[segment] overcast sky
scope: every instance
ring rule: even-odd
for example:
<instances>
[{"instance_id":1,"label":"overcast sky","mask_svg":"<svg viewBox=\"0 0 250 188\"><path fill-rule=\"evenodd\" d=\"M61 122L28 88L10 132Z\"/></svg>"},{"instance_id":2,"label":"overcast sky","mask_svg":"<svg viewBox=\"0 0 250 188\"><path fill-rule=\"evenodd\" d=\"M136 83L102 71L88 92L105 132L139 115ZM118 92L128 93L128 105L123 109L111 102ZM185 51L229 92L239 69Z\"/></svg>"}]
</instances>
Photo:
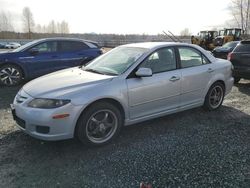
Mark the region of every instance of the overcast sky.
<instances>
[{"instance_id":1,"label":"overcast sky","mask_svg":"<svg viewBox=\"0 0 250 188\"><path fill-rule=\"evenodd\" d=\"M193 34L197 34L200 30L213 28L218 26L223 27L226 20L230 19L230 13L227 8L231 0L146 0L40 0L0 0L0 11L11 12L12 14L12 19L15 29L20 31L22 28L21 16L23 7L27 6L31 9L36 24L47 24L53 19L56 21L66 20L69 24L71 33L88 33L92 32L99 33L110 33L129 34L133 33L138 34L157 34L162 32L162 30L169 30L178 35L183 28L188 28Z\"/></svg>"}]
</instances>

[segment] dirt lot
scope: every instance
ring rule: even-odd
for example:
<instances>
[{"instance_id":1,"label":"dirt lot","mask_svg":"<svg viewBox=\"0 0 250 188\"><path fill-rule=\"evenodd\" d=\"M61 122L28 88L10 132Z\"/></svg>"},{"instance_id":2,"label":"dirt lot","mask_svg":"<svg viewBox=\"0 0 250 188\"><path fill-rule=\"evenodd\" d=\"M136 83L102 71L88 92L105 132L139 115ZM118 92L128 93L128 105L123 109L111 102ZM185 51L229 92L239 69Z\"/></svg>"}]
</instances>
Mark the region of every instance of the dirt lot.
<instances>
[{"instance_id":1,"label":"dirt lot","mask_svg":"<svg viewBox=\"0 0 250 188\"><path fill-rule=\"evenodd\" d=\"M44 142L31 138L15 128L10 112L9 105L12 101L19 88L0 88L0 187L139 187L139 182L143 181L152 183L154 187L250 187L250 81L241 81L226 98L223 105L217 112L206 112L200 108L172 115L124 128L120 135L112 144L99 148L87 148L74 140L55 142Z\"/></svg>"}]
</instances>

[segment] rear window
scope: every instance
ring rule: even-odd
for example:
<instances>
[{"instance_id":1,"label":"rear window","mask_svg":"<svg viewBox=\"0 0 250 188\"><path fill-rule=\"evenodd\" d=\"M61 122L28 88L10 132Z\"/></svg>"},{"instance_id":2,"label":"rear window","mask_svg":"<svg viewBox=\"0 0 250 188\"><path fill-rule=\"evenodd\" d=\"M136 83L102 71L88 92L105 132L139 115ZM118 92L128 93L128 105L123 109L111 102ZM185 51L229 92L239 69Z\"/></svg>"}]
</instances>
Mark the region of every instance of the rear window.
<instances>
[{"instance_id":1,"label":"rear window","mask_svg":"<svg viewBox=\"0 0 250 188\"><path fill-rule=\"evenodd\" d=\"M78 51L90 48L85 44L86 43L75 41L60 41L59 44L59 51Z\"/></svg>"},{"instance_id":2,"label":"rear window","mask_svg":"<svg viewBox=\"0 0 250 188\"><path fill-rule=\"evenodd\" d=\"M236 47L234 51L235 52L250 52L250 44L240 44L237 46Z\"/></svg>"}]
</instances>

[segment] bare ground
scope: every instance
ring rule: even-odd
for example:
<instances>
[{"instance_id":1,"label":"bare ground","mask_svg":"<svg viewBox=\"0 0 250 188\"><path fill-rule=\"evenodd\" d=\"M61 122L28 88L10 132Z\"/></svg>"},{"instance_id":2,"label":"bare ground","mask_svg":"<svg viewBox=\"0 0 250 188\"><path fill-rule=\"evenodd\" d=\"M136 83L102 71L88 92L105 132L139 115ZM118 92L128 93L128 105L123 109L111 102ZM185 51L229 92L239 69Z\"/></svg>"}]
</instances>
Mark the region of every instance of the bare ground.
<instances>
[{"instance_id":1,"label":"bare ground","mask_svg":"<svg viewBox=\"0 0 250 188\"><path fill-rule=\"evenodd\" d=\"M167 116L124 128L119 137L110 144L100 148L87 148L73 139L59 142L45 142L31 138L17 129L11 115L9 105L20 87L8 88L0 88L0 187L139 187L139 182L143 181L152 183L154 187L250 187L250 81L243 81L233 87L232 92L227 96L221 108L214 112L207 112L199 108Z\"/></svg>"}]
</instances>

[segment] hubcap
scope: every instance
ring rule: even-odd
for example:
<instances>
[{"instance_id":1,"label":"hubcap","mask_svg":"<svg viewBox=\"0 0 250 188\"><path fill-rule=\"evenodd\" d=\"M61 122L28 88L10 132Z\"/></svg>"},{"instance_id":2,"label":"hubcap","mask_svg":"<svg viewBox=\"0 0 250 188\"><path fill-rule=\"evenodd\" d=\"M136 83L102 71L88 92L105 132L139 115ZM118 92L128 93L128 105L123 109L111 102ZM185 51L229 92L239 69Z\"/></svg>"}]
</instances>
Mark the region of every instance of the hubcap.
<instances>
[{"instance_id":1,"label":"hubcap","mask_svg":"<svg viewBox=\"0 0 250 188\"><path fill-rule=\"evenodd\" d=\"M215 86L212 90L209 97L210 106L215 109L215 108L219 107L223 99L223 90L221 86Z\"/></svg>"},{"instance_id":2,"label":"hubcap","mask_svg":"<svg viewBox=\"0 0 250 188\"><path fill-rule=\"evenodd\" d=\"M114 134L116 131L118 123L118 120L115 114L111 111L107 109L103 110L101 110L96 112L91 116L87 122L86 128L86 132L88 139L94 143L103 143L110 139Z\"/></svg>"},{"instance_id":3,"label":"hubcap","mask_svg":"<svg viewBox=\"0 0 250 188\"><path fill-rule=\"evenodd\" d=\"M8 68L4 68L0 70L0 79L3 84L8 85L14 85L19 82L19 81L21 78L20 72L16 69L12 67L6 67Z\"/></svg>"}]
</instances>

